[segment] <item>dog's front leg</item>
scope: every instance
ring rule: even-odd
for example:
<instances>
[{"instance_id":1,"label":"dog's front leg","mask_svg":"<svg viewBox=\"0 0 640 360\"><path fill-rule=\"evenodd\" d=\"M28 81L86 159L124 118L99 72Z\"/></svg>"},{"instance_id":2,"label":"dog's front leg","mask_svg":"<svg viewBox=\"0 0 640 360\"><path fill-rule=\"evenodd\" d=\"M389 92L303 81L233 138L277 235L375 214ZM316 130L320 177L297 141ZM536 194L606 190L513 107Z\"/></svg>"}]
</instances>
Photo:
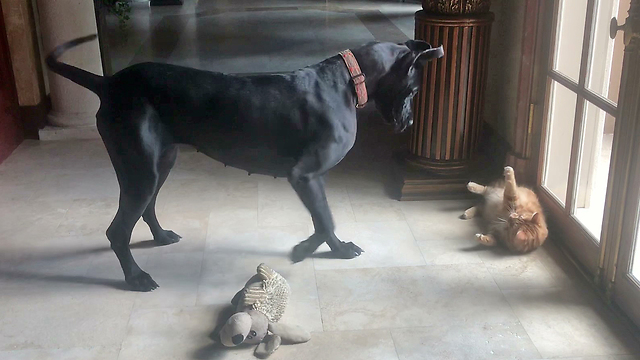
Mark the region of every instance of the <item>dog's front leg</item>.
<instances>
[{"instance_id":1,"label":"dog's front leg","mask_svg":"<svg viewBox=\"0 0 640 360\"><path fill-rule=\"evenodd\" d=\"M315 232L311 237L295 246L291 255L292 262L298 262L303 260L314 252L322 243L327 242L333 253L338 258L350 259L360 255L363 251L361 248L351 242L347 243L340 241L334 233L335 228L324 190L324 180L322 176L311 177L301 176L294 179L290 179L291 184L310 213L314 224Z\"/></svg>"},{"instance_id":2,"label":"dog's front leg","mask_svg":"<svg viewBox=\"0 0 640 360\"><path fill-rule=\"evenodd\" d=\"M364 251L352 242L346 243L339 240L334 233L335 227L326 197L324 186L324 173L337 164L349 150L354 142L340 143L328 141L319 143L308 148L299 162L293 169L289 176L289 181L303 203L310 213L316 232L306 240L295 246L291 254L292 261L298 262L303 260L314 252L322 243L327 242L333 253L338 258L350 259L360 255Z\"/></svg>"}]
</instances>

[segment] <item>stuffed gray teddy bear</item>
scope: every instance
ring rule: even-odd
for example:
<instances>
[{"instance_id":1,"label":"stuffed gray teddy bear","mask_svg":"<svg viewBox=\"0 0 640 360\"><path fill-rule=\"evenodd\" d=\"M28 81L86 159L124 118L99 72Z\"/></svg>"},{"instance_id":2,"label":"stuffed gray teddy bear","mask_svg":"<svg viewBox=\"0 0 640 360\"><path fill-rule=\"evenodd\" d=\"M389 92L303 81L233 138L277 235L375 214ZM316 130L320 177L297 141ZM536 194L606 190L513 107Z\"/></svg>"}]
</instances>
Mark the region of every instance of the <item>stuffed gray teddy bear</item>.
<instances>
[{"instance_id":1,"label":"stuffed gray teddy bear","mask_svg":"<svg viewBox=\"0 0 640 360\"><path fill-rule=\"evenodd\" d=\"M304 343L310 340L310 334L299 327L277 323L283 315L289 299L290 288L286 280L279 274L264 264L260 264L257 269L257 274L250 278L245 285L234 297L231 302L237 312L230 317L220 331L220 340L224 346L231 347L243 344L258 344L254 354L260 358L266 358L276 351L281 343L290 344Z\"/></svg>"}]
</instances>

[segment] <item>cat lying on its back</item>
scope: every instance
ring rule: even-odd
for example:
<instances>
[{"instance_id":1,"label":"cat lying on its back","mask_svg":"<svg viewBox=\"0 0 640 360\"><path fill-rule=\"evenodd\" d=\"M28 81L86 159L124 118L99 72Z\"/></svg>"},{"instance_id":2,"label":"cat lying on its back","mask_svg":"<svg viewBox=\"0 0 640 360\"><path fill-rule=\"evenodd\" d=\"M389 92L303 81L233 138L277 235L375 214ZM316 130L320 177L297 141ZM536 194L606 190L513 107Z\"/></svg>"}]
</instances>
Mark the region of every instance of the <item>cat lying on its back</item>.
<instances>
[{"instance_id":1,"label":"cat lying on its back","mask_svg":"<svg viewBox=\"0 0 640 360\"><path fill-rule=\"evenodd\" d=\"M517 186L513 168L505 167L504 172L505 182L486 187L470 181L467 186L469 191L484 196L484 203L467 209L462 216L463 219L471 219L480 211L487 226L487 234L476 234L478 241L486 246L494 246L501 243L515 253L525 253L534 250L543 244L549 234L542 208L537 197L533 191L527 188Z\"/></svg>"}]
</instances>

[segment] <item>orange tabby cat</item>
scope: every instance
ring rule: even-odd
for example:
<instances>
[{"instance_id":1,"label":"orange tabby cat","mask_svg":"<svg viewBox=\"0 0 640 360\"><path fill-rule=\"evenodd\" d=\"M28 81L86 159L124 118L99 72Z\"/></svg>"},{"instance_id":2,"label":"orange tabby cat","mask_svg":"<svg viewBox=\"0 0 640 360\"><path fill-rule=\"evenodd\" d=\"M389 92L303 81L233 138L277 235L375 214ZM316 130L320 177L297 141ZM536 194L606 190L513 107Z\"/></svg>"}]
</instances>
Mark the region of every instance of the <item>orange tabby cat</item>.
<instances>
[{"instance_id":1,"label":"orange tabby cat","mask_svg":"<svg viewBox=\"0 0 640 360\"><path fill-rule=\"evenodd\" d=\"M543 244L548 235L548 230L539 200L533 191L527 188L517 186L513 168L505 167L504 171L505 183L491 186L483 186L470 181L467 185L468 190L474 193L483 195L485 202L481 205L472 207L466 210L462 216L463 220L473 218L480 210L488 227L488 234L476 234L477 241L488 246L495 246L500 242L507 246L512 252L524 253L534 250Z\"/></svg>"}]
</instances>

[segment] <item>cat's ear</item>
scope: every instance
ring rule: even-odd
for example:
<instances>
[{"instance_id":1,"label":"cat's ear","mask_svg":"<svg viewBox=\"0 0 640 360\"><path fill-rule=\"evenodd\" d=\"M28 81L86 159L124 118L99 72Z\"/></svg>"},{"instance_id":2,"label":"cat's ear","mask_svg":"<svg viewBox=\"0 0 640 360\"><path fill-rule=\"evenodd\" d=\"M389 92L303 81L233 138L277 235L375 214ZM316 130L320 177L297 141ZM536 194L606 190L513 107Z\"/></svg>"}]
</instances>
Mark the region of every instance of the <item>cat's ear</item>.
<instances>
[{"instance_id":1,"label":"cat's ear","mask_svg":"<svg viewBox=\"0 0 640 360\"><path fill-rule=\"evenodd\" d=\"M531 218L531 222L532 222L538 225L540 224L540 214L538 212L534 212L534 213Z\"/></svg>"}]
</instances>

